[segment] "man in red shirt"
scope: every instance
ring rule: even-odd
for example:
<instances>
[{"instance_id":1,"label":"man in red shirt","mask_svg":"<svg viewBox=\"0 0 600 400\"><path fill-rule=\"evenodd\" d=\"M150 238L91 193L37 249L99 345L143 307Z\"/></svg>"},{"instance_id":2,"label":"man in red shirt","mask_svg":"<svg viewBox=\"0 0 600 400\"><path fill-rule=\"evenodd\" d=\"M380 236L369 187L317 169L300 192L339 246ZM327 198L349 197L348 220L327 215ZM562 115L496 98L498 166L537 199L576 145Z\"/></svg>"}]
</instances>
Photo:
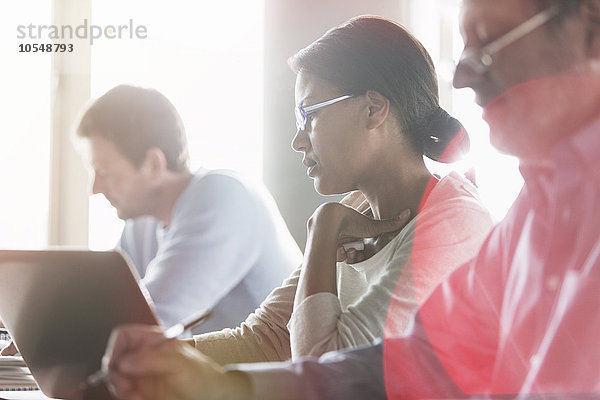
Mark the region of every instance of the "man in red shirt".
<instances>
[{"instance_id":1,"label":"man in red shirt","mask_svg":"<svg viewBox=\"0 0 600 400\"><path fill-rule=\"evenodd\" d=\"M454 86L472 88L490 126L491 142L502 151L518 156L525 186L505 219L492 232L476 258L450 275L428 298L415 317L409 333L402 338L395 334L391 320L385 342L357 350L329 353L318 360L303 360L288 364L239 365L225 371L183 344L174 342L149 347L161 334L137 327L122 329L114 338L107 354L113 373L110 380L117 395L152 398L158 394L153 388L169 388L181 398L218 398L296 399L319 398L335 399L384 398L398 399L505 396L523 398L593 399L600 395L600 349L595 338L600 329L600 170L597 164L600 147L600 0L465 0L461 20L465 49L455 75Z\"/></svg>"},{"instance_id":2,"label":"man in red shirt","mask_svg":"<svg viewBox=\"0 0 600 400\"><path fill-rule=\"evenodd\" d=\"M490 127L490 139L498 149L518 157L525 184L520 195L504 220L493 230L474 261L456 271L433 294L419 311L412 334L400 340L388 339L384 346L386 382L390 397L398 398L490 393L600 393L600 354L595 334L600 328L599 297L600 275L600 170L595 162L600 149L600 83L597 75L600 52L600 2L583 0L538 1L528 0L466 0L461 18L465 48L454 79L455 87L471 87ZM457 386L451 391L446 382Z\"/></svg>"}]
</instances>

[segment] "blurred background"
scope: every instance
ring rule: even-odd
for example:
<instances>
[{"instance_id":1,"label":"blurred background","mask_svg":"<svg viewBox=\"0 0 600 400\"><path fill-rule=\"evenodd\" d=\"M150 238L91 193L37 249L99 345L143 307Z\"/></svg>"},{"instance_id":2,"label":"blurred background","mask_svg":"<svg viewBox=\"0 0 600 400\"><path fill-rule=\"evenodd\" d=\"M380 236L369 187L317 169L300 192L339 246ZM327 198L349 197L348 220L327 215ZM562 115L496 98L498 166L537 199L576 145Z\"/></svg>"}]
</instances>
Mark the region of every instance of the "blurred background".
<instances>
[{"instance_id":1,"label":"blurred background","mask_svg":"<svg viewBox=\"0 0 600 400\"><path fill-rule=\"evenodd\" d=\"M22 0L5 7L0 17L0 117L2 129L0 135L0 248L36 249L54 245L83 246L98 250L113 248L123 226L114 211L101 195L89 196L88 172L71 140L72 125L82 107L114 86L125 83L158 89L174 103L185 123L190 150L192 170L201 167L234 169L251 179L263 182L270 190L299 246L304 249L306 221L320 203L335 199L317 195L299 156L289 146L295 131L294 115L294 75L287 66L287 58L320 36L328 29L360 14L375 14L391 18L408 27L430 52L438 71L441 105L465 125L471 136L472 148L469 158L450 167L462 172L474 167L483 200L497 219L501 219L522 186L516 160L498 153L489 145L487 127L481 119L481 109L475 105L471 90L453 90L451 83L454 62L460 56L462 41L458 30L459 0L257 0L183 1L125 0ZM146 27L147 37L99 38L91 45L89 39L57 40L53 43L71 43L75 47L71 53L19 53L19 44L51 43L49 39L17 38L17 26L82 25L85 19L89 25L129 25ZM449 167L431 162L429 166L435 172L446 174Z\"/></svg>"}]
</instances>

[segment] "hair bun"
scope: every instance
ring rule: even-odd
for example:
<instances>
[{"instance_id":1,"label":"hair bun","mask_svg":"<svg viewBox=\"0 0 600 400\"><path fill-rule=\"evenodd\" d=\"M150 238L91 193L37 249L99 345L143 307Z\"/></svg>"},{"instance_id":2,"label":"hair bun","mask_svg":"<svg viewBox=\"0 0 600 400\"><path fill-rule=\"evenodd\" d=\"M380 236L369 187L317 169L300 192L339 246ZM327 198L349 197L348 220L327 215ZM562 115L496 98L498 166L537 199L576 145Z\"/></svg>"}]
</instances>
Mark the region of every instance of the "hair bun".
<instances>
[{"instance_id":1,"label":"hair bun","mask_svg":"<svg viewBox=\"0 0 600 400\"><path fill-rule=\"evenodd\" d=\"M431 159L444 163L449 163L457 161L463 158L468 152L470 148L470 141L467 133L462 124L456 119L452 117L442 108L438 107L428 119L426 132L429 136L425 138L424 147L424 154Z\"/></svg>"}]
</instances>

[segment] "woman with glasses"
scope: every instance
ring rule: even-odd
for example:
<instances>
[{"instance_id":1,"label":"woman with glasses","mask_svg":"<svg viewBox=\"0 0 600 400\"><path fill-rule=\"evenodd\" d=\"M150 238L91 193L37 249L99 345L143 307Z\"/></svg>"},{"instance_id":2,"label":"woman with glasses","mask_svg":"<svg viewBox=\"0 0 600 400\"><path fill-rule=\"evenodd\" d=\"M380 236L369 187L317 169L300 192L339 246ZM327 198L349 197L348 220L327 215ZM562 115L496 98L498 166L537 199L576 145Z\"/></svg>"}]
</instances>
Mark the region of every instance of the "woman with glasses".
<instances>
[{"instance_id":1,"label":"woman with glasses","mask_svg":"<svg viewBox=\"0 0 600 400\"><path fill-rule=\"evenodd\" d=\"M460 123L439 107L437 82L432 61L423 46L399 24L381 18L361 17L330 31L290 59L290 66L297 75L295 91L297 132L291 146L303 155L303 161L318 193L331 195L359 190L369 206L363 213L341 204L329 203L317 209L309 221L306 250L289 325L292 356L318 356L327 351L363 344L383 335L387 311L391 303L388 327L398 334L403 332L413 310L445 274L473 256L492 226L492 221L469 182L454 172L441 179L428 172L422 155L441 162L457 160L468 147L468 138ZM364 251L345 250L343 243L357 238L364 239Z\"/></svg>"},{"instance_id":2,"label":"woman with glasses","mask_svg":"<svg viewBox=\"0 0 600 400\"><path fill-rule=\"evenodd\" d=\"M366 344L386 334L401 334L407 327L412 312L445 275L474 256L492 226L492 219L480 202L473 185L455 172L442 178L432 175L425 166L423 155L442 162L457 160L468 148L468 138L462 126L439 106L437 82L432 61L423 46L400 25L380 17L362 16L336 27L292 57L289 62L296 75L296 133L291 146L303 155L302 161L318 192L325 195L349 193L342 203L326 203L317 209L308 222L308 234L303 264L238 328L200 335L189 341L204 357L181 343L170 343L157 360L182 369L178 379L189 380L191 394L194 374L212 368L204 356L208 356L219 364L283 360ZM113 346L107 350L113 367L127 351L152 341L139 339L161 334L137 327L122 328L113 335ZM129 377L117 375L111 381L122 395L135 386ZM153 351L151 347L142 351L149 363ZM155 377L152 381L157 385L165 383Z\"/></svg>"}]
</instances>

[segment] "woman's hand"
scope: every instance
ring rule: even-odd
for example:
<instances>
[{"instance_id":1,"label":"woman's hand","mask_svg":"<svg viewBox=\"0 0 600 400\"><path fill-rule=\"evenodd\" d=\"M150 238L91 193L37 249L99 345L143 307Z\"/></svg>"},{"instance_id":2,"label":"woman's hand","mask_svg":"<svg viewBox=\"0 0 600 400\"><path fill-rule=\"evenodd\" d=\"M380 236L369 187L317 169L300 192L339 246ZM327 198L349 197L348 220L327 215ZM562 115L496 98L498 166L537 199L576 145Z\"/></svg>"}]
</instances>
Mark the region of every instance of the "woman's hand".
<instances>
[{"instance_id":1,"label":"woman's hand","mask_svg":"<svg viewBox=\"0 0 600 400\"><path fill-rule=\"evenodd\" d=\"M307 298L318 293L331 293L337 296L336 267L336 261L347 259L354 262L364 259L364 255L352 250L347 251L339 249L343 244L389 232L394 232L404 227L410 218L410 211L407 210L395 218L384 220L375 220L360 213L352 208L342 204L333 202L321 205L313 214L308 223L308 232L303 265L294 302L295 309Z\"/></svg>"},{"instance_id":2,"label":"woman's hand","mask_svg":"<svg viewBox=\"0 0 600 400\"><path fill-rule=\"evenodd\" d=\"M361 213L352 208L340 203L326 203L319 207L310 219L308 224L309 236L313 233L318 236L320 232L329 231L329 234L335 232L336 237L337 255L337 261L345 261L352 263L363 261L365 258L365 253L359 248L353 247L351 243L378 236L385 233L395 232L403 228L410 219L410 210L406 210L398 216L394 218L382 220L376 220ZM333 231L324 229L318 225L322 225L326 224L334 228ZM347 245L345 249L343 245Z\"/></svg>"},{"instance_id":3,"label":"woman's hand","mask_svg":"<svg viewBox=\"0 0 600 400\"><path fill-rule=\"evenodd\" d=\"M250 381L246 374L226 372L218 365L188 344L175 339L166 340L159 328L140 325L130 325L113 330L103 361L103 369L108 370L108 387L118 399L140 400L145 399L238 399L250 397Z\"/></svg>"}]
</instances>

